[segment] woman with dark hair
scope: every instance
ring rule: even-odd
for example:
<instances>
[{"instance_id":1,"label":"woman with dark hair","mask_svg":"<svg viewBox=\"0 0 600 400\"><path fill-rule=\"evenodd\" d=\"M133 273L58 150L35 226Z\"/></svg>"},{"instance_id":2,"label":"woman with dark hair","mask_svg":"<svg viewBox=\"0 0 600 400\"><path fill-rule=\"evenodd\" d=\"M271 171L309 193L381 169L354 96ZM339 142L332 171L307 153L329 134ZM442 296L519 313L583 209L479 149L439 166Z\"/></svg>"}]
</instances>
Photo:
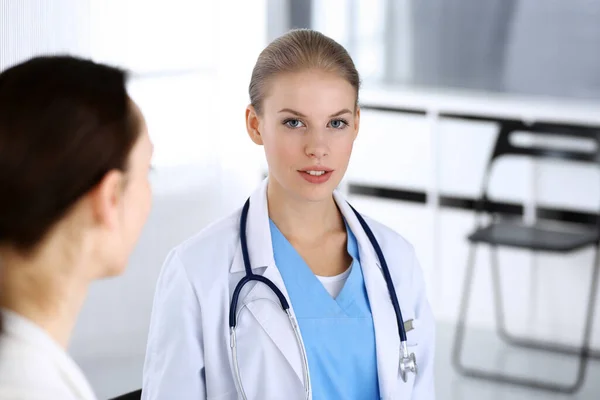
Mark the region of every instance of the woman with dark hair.
<instances>
[{"instance_id":1,"label":"woman with dark hair","mask_svg":"<svg viewBox=\"0 0 600 400\"><path fill-rule=\"evenodd\" d=\"M121 274L151 209L151 191L148 176L153 149L142 114L126 92L126 73L116 68L68 56L37 57L0 73L0 315L2 319L0 338L0 399L95 399L94 394L79 368L66 352L71 333L91 282L96 279Z\"/></svg>"}]
</instances>

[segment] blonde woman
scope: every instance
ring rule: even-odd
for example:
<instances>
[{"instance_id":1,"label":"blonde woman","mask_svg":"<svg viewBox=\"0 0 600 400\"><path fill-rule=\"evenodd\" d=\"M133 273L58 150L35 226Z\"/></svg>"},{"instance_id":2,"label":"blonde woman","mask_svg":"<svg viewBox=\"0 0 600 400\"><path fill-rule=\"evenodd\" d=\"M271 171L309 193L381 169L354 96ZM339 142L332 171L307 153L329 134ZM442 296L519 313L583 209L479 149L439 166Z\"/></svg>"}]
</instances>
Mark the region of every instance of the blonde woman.
<instances>
[{"instance_id":1,"label":"blonde woman","mask_svg":"<svg viewBox=\"0 0 600 400\"><path fill-rule=\"evenodd\" d=\"M239 211L204 230L172 250L164 266L156 290L144 371L143 398L147 400L250 399L400 399L433 400L434 320L426 298L423 277L412 246L396 232L354 211L336 189L346 171L359 128L359 75L347 51L332 39L312 30L293 30L271 43L258 57L250 83L250 104L246 111L247 130L251 140L264 148L270 173Z\"/></svg>"}]
</instances>

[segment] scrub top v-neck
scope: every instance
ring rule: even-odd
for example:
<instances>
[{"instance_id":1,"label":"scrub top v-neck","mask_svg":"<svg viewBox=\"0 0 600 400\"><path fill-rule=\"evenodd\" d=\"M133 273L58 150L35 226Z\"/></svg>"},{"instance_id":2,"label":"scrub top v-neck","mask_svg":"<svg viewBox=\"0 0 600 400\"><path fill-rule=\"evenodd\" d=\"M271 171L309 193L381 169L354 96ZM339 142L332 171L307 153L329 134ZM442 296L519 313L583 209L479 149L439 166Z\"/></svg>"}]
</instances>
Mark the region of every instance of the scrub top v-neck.
<instances>
[{"instance_id":1,"label":"scrub top v-neck","mask_svg":"<svg viewBox=\"0 0 600 400\"><path fill-rule=\"evenodd\" d=\"M361 266L356 238L347 225L347 250L352 259L350 270L343 287L335 299L331 296L300 255L272 221L270 221L272 242L275 261L282 277L298 322L306 350L314 400L357 399L379 399L379 393L375 336L373 321Z\"/></svg>"}]
</instances>

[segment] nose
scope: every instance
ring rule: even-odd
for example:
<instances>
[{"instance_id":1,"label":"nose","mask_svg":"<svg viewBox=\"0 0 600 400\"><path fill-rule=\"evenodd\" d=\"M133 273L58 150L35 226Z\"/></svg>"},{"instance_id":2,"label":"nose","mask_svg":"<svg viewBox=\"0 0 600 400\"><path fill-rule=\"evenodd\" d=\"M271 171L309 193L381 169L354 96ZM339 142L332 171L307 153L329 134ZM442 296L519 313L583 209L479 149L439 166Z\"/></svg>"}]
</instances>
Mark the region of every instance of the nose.
<instances>
[{"instance_id":1,"label":"nose","mask_svg":"<svg viewBox=\"0 0 600 400\"><path fill-rule=\"evenodd\" d=\"M306 155L310 157L319 159L325 157L329 154L329 149L328 144L326 138L326 133L314 131L307 134L307 142L305 147L305 151Z\"/></svg>"}]
</instances>

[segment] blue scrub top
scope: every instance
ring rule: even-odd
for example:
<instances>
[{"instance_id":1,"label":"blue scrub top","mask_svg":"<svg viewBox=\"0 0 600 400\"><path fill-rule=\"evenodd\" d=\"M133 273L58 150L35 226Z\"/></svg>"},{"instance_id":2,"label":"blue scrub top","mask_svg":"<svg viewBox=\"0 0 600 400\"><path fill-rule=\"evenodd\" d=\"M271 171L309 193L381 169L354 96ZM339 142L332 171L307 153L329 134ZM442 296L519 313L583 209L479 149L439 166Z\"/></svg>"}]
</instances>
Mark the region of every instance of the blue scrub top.
<instances>
[{"instance_id":1,"label":"blue scrub top","mask_svg":"<svg viewBox=\"0 0 600 400\"><path fill-rule=\"evenodd\" d=\"M355 237L347 225L347 249L352 258L351 271L339 295L334 300L300 255L272 221L270 221L271 233L275 262L281 274L297 319L306 350L314 400L380 399L379 393L374 326L360 261L357 242Z\"/></svg>"}]
</instances>

